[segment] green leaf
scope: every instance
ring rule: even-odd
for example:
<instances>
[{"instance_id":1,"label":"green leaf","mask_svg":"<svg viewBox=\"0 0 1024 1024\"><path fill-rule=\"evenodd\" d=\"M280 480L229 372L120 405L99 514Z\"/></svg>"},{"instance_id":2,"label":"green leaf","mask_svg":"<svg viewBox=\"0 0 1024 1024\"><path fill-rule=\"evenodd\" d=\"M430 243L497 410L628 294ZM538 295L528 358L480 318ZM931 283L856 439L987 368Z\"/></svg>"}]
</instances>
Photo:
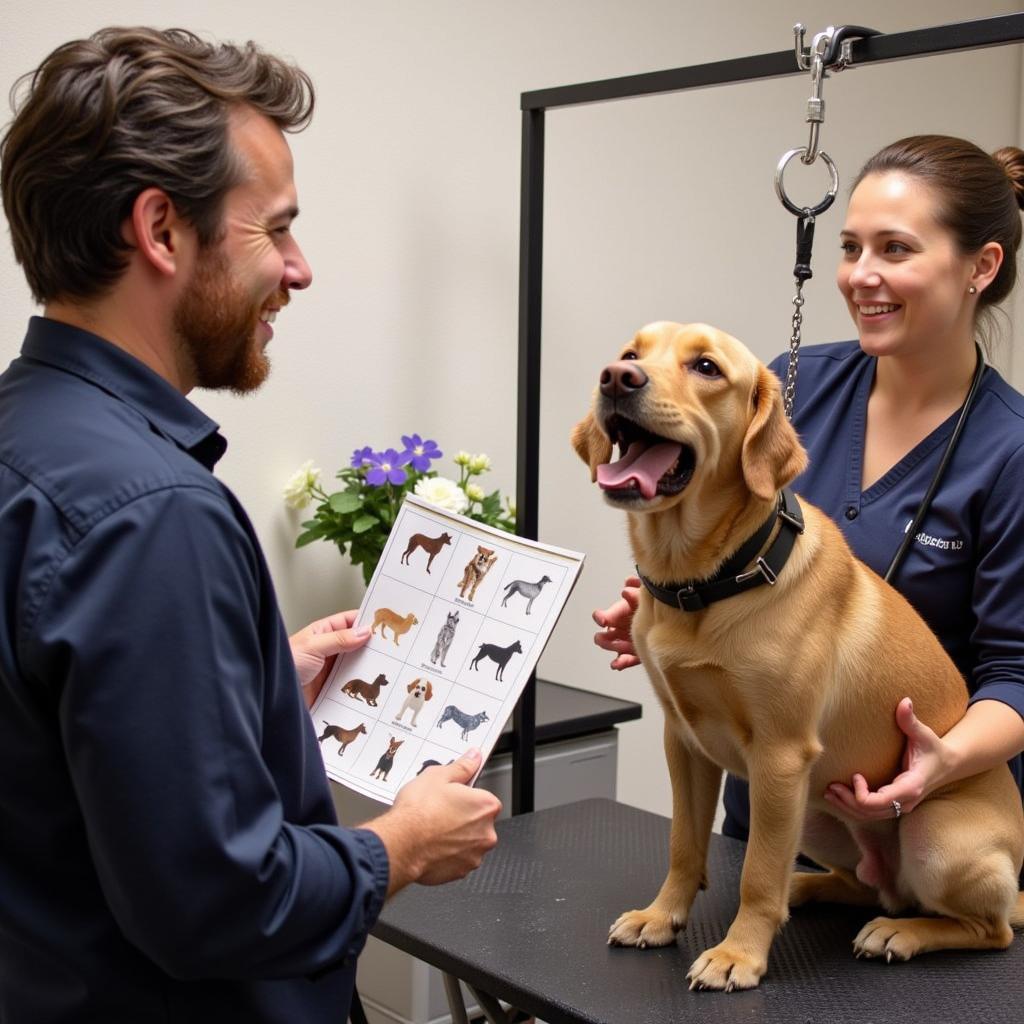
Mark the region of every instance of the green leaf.
<instances>
[{"instance_id":1,"label":"green leaf","mask_svg":"<svg viewBox=\"0 0 1024 1024\"><path fill-rule=\"evenodd\" d=\"M378 525L379 521L377 517L372 515L363 515L356 518L351 526L354 534L362 534Z\"/></svg>"},{"instance_id":2,"label":"green leaf","mask_svg":"<svg viewBox=\"0 0 1024 1024\"><path fill-rule=\"evenodd\" d=\"M499 490L496 490L485 497L482 502L482 510L483 514L489 517L494 517L500 515L501 511L501 498Z\"/></svg>"},{"instance_id":3,"label":"green leaf","mask_svg":"<svg viewBox=\"0 0 1024 1024\"><path fill-rule=\"evenodd\" d=\"M333 512L343 514L352 512L360 508L362 502L358 492L344 491L346 492L336 492L329 497L329 504Z\"/></svg>"},{"instance_id":4,"label":"green leaf","mask_svg":"<svg viewBox=\"0 0 1024 1024\"><path fill-rule=\"evenodd\" d=\"M316 540L322 537L322 531L315 529L310 529L299 535L295 542L295 547L299 548L303 547Z\"/></svg>"}]
</instances>

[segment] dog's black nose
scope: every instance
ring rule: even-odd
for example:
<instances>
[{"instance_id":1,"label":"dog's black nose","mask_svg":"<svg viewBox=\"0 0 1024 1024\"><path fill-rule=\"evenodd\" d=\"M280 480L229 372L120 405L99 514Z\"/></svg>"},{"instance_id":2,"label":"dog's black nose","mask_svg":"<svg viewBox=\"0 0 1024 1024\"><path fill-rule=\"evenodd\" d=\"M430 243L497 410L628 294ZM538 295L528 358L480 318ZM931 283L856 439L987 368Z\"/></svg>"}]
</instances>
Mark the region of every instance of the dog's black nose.
<instances>
[{"instance_id":1,"label":"dog's black nose","mask_svg":"<svg viewBox=\"0 0 1024 1024\"><path fill-rule=\"evenodd\" d=\"M624 396L645 386L648 382L648 377L635 361L620 360L605 367L600 376L600 391L604 396L613 398Z\"/></svg>"}]
</instances>

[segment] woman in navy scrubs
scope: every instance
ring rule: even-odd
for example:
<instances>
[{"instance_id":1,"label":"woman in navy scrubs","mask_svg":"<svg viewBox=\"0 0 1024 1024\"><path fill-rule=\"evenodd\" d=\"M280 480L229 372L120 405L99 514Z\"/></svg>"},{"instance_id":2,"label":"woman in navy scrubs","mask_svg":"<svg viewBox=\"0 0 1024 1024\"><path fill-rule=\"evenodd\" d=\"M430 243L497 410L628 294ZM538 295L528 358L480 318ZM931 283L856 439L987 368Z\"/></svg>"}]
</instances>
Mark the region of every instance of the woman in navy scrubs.
<instances>
[{"instance_id":1,"label":"woman in navy scrubs","mask_svg":"<svg viewBox=\"0 0 1024 1024\"><path fill-rule=\"evenodd\" d=\"M990 156L970 142L943 136L917 136L891 144L869 160L855 181L843 230L837 282L855 324L860 341L802 348L792 420L811 457L809 467L792 486L837 521L857 557L884 575L947 449L977 370L980 376L963 429L928 511L891 580L929 624L966 679L971 698L965 717L941 738L916 718L908 698L895 709L897 723L908 738L902 773L874 792L860 775L832 783L824 797L850 816L870 821L908 812L937 787L1008 761L1020 787L1024 746L1024 399L991 367L978 368L976 339L991 316L991 308L1008 297L1016 281L1024 187L1024 152L1010 146ZM611 667L621 669L639 663L629 635L640 580L628 579L620 601L593 616L602 629L594 642L616 655ZM746 782L729 776L725 785L725 833L745 840L750 819ZM771 367L784 377L787 360L781 356Z\"/></svg>"}]
</instances>

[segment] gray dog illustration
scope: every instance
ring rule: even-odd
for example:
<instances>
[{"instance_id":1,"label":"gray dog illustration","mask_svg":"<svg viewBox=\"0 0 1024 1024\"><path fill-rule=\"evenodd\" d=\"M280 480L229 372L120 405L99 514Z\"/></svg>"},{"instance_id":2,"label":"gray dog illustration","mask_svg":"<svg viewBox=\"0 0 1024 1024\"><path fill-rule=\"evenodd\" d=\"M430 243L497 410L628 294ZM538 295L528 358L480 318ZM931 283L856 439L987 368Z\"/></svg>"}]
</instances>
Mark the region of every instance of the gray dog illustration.
<instances>
[{"instance_id":1,"label":"gray dog illustration","mask_svg":"<svg viewBox=\"0 0 1024 1024\"><path fill-rule=\"evenodd\" d=\"M475 715L470 715L453 705L447 705L438 723L438 729L447 721L454 720L461 729L461 739L464 741L468 740L468 734L477 728L484 722L490 720L485 710Z\"/></svg>"},{"instance_id":2,"label":"gray dog illustration","mask_svg":"<svg viewBox=\"0 0 1024 1024\"><path fill-rule=\"evenodd\" d=\"M440 662L441 667L445 667L445 659L454 638L455 630L459 620L459 613L457 609L454 613L447 613L446 619L439 632L430 659L433 664Z\"/></svg>"},{"instance_id":3,"label":"gray dog illustration","mask_svg":"<svg viewBox=\"0 0 1024 1024\"><path fill-rule=\"evenodd\" d=\"M545 584L552 582L548 575L543 575L541 579L534 583L516 579L505 587L506 592L500 606L504 607L511 596L519 594L527 598L526 614L529 615L534 601L541 592Z\"/></svg>"}]
</instances>

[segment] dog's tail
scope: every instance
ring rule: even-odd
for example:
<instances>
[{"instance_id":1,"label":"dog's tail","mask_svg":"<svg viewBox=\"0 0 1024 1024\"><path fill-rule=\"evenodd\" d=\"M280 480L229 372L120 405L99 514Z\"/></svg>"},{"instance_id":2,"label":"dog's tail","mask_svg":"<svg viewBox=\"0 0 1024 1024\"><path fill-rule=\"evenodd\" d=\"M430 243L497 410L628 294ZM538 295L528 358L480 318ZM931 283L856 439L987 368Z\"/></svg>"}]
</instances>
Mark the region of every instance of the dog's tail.
<instances>
[{"instance_id":1,"label":"dog's tail","mask_svg":"<svg viewBox=\"0 0 1024 1024\"><path fill-rule=\"evenodd\" d=\"M1018 893L1016 904L1010 915L1010 926L1016 929L1024 929L1024 891Z\"/></svg>"}]
</instances>

